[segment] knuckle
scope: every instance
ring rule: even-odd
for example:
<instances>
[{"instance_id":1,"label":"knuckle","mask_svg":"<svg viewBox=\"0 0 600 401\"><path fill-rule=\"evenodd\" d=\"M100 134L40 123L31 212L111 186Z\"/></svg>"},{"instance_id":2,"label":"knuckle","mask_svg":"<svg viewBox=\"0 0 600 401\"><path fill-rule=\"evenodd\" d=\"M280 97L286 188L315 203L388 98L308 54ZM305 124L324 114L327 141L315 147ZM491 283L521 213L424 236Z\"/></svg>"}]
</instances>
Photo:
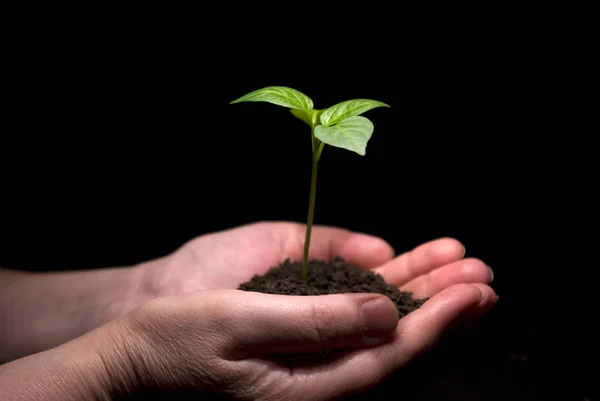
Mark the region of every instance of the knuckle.
<instances>
[{"instance_id":1,"label":"knuckle","mask_svg":"<svg viewBox=\"0 0 600 401\"><path fill-rule=\"evenodd\" d=\"M331 345L339 335L339 323L332 305L325 302L320 302L312 305L308 310L307 314L308 326L312 331L312 337L315 342L324 346Z\"/></svg>"}]
</instances>

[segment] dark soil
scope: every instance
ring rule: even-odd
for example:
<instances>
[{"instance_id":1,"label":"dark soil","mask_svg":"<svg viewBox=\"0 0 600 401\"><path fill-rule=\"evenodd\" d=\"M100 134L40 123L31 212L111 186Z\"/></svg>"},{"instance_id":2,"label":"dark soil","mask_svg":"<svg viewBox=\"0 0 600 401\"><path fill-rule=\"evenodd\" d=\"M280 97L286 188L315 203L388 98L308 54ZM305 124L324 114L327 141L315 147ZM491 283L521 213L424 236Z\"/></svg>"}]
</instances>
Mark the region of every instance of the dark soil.
<instances>
[{"instance_id":1,"label":"dark soil","mask_svg":"<svg viewBox=\"0 0 600 401\"><path fill-rule=\"evenodd\" d=\"M417 309L424 303L427 299L414 299L411 293L401 291L395 286L386 283L382 276L371 271L359 268L348 264L341 258L337 258L330 263L316 260L310 261L309 268L308 281L305 283L302 277L302 262L291 262L289 258L278 266L273 267L263 275L256 275L249 281L240 285L238 289L265 293L287 295L321 295L341 293L379 293L387 296L394 302L398 310L400 318Z\"/></svg>"}]
</instances>

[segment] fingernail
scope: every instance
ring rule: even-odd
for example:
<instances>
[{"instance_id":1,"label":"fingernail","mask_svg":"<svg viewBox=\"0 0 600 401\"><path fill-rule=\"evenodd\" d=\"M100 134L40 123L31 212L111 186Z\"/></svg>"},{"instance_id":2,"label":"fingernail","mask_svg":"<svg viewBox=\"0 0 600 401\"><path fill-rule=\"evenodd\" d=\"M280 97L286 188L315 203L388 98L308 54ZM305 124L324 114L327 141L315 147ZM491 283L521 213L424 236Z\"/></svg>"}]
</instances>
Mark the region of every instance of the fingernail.
<instances>
[{"instance_id":1,"label":"fingernail","mask_svg":"<svg viewBox=\"0 0 600 401\"><path fill-rule=\"evenodd\" d=\"M399 318L398 312L391 300L384 298L376 298L364 302L360 307L360 317L363 330L363 334L367 337L376 338L384 337L394 331L397 325Z\"/></svg>"},{"instance_id":2,"label":"fingernail","mask_svg":"<svg viewBox=\"0 0 600 401\"><path fill-rule=\"evenodd\" d=\"M490 273L491 278L490 280L490 284L494 279L494 273L492 269L489 265L486 265Z\"/></svg>"}]
</instances>

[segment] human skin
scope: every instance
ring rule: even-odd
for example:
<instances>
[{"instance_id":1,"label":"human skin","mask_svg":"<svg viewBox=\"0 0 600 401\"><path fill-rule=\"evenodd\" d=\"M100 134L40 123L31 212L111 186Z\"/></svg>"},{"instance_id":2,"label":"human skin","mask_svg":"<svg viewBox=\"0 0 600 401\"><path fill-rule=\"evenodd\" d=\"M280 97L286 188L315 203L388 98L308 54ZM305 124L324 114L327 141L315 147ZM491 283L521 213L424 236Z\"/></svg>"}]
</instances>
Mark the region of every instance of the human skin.
<instances>
[{"instance_id":1,"label":"human skin","mask_svg":"<svg viewBox=\"0 0 600 401\"><path fill-rule=\"evenodd\" d=\"M409 363L458 323L479 318L495 304L497 297L489 285L492 278L491 270L479 259L463 259L465 249L458 241L446 238L427 243L397 257L383 239L330 227L314 227L311 258L328 259L340 255L351 263L380 272L387 281L416 296L430 298L421 308L398 321L397 313L389 300L375 294L342 294L314 297L297 297L252 293L235 290L236 286L286 259L302 258L304 226L293 223L258 223L197 237L165 257L130 267L87 271L34 274L5 270L0 273L0 318L5 323L0 330L0 355L5 364L0 366L0 399L13 400L46 399L104 399L131 394L146 388L194 391L214 390L238 399L292 400L299 399L325 400L335 396L365 389L390 373ZM331 348L333 344L345 347L349 352L332 362L309 368L289 368L272 361L266 354L306 352ZM361 307L373 299L367 315L361 314Z\"/></svg>"}]
</instances>

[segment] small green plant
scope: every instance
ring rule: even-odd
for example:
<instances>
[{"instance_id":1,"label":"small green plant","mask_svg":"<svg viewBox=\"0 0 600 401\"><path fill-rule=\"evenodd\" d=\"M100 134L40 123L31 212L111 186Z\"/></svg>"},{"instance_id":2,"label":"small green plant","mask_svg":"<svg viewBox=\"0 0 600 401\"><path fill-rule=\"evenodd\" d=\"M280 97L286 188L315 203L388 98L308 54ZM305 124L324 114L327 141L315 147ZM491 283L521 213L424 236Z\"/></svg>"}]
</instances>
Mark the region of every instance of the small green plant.
<instances>
[{"instance_id":1,"label":"small green plant","mask_svg":"<svg viewBox=\"0 0 600 401\"><path fill-rule=\"evenodd\" d=\"M372 122L360 114L377 107L391 107L380 101L365 99L355 99L341 102L326 109L319 110L313 108L313 101L307 96L297 90L282 86L269 86L249 93L229 103L231 104L246 102L266 102L285 107L290 109L292 115L306 123L311 129L312 153L312 166L310 191L302 274L305 281L308 277L308 259L315 204L317 169L319 160L325 144L352 151L362 156L366 154L366 145L372 135L374 127Z\"/></svg>"}]
</instances>

